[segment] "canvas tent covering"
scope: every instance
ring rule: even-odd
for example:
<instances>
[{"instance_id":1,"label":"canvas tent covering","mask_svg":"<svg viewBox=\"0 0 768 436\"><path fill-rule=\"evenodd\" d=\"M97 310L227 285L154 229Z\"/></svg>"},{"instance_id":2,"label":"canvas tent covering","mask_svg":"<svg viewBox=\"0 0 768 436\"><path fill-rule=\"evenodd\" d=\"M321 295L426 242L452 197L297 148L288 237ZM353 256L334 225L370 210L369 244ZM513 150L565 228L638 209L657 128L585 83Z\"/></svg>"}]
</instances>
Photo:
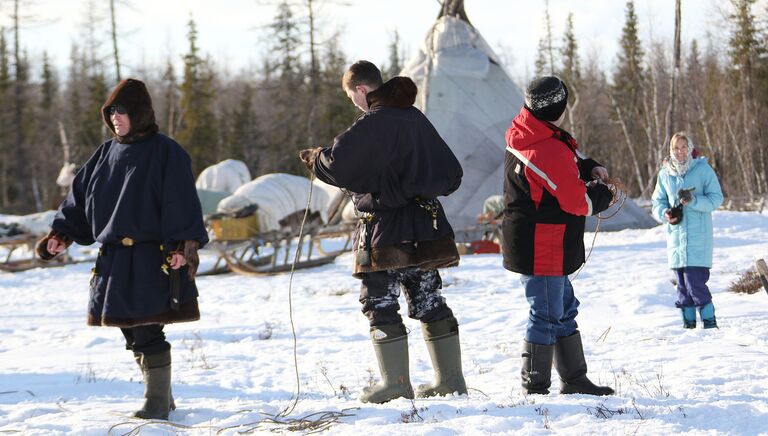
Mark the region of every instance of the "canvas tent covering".
<instances>
[{"instance_id":1,"label":"canvas tent covering","mask_svg":"<svg viewBox=\"0 0 768 436\"><path fill-rule=\"evenodd\" d=\"M502 192L505 142L504 133L523 104L523 95L501 67L497 56L475 28L460 18L444 15L431 28L419 52L407 65L400 74L412 78L419 88L416 106L425 113L459 160L464 170L464 175L460 189L448 197L440 199L453 226L459 228L474 224L486 198Z\"/></svg>"},{"instance_id":2,"label":"canvas tent covering","mask_svg":"<svg viewBox=\"0 0 768 436\"><path fill-rule=\"evenodd\" d=\"M257 214L261 231L275 230L280 229L280 220L294 213L305 209L310 190L310 182L308 178L282 173L274 173L261 176L239 187L232 195L221 200L218 205L217 211L223 213L231 213L253 204L258 205ZM309 206L310 212L319 212L321 219L324 223L328 222L329 207L337 194L341 194L338 189L315 179L312 183L312 198Z\"/></svg>"},{"instance_id":3,"label":"canvas tent covering","mask_svg":"<svg viewBox=\"0 0 768 436\"><path fill-rule=\"evenodd\" d=\"M462 2L445 2L443 14L429 31L418 53L404 68L400 75L411 77L419 88L416 106L425 113L459 160L465 172L461 187L448 197L440 199L453 226L458 229L472 226L483 209L483 202L491 196L503 193L505 132L523 105L523 94L501 67L498 57L479 33L466 19ZM648 228L657 224L647 212L635 204L631 199L627 199L621 211L611 219L601 222L600 230L619 230L625 228ZM591 216L587 221L587 229L594 229L596 220Z\"/></svg>"}]
</instances>

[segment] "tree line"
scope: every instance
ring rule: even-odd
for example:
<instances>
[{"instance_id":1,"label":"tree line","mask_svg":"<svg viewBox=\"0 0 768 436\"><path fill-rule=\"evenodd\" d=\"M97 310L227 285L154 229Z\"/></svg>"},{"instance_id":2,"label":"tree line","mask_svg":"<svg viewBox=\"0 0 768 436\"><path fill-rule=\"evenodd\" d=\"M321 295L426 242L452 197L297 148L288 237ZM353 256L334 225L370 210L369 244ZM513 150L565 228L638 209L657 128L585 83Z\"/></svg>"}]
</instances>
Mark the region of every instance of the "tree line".
<instances>
[{"instance_id":1,"label":"tree line","mask_svg":"<svg viewBox=\"0 0 768 436\"><path fill-rule=\"evenodd\" d=\"M569 86L570 102L564 127L573 133L586 152L605 164L627 187L631 196L649 198L672 132L685 129L718 173L725 194L732 197L759 196L768 193L768 160L763 122L768 106L768 37L761 24L768 16L768 10L757 11L756 0L729 0L727 18L728 39L725 48L713 38L681 42L658 41L642 42L634 2L627 0L619 53L612 71L601 67L597 54L581 58L572 14L568 17L561 35L554 35L548 12L545 16L547 33L540 42L535 74L558 74ZM194 18L189 17L182 71L176 71L173 57L162 66L133 67L133 75L145 81L150 88L160 129L180 142L191 155L195 173L227 157L245 161L254 176L272 172L303 173L295 154L300 148L329 143L355 119L357 112L340 89L340 77L351 62L339 45L340 34L320 31L316 0L282 0L276 3L275 15L262 32L264 54L259 66L232 75L199 49L200 38ZM131 0L89 1L80 36L71 48L66 72L53 68L46 52L30 57L20 38L27 19L24 9L28 2L5 0L0 13L10 15L12 25L0 31L0 213L27 213L54 207L62 194L55 181L63 161L80 165L108 135L100 116L100 106L134 60L119 55L121 29L116 25L115 9L128 7ZM388 60L378 60L386 77L397 75L403 64L401 41L396 33L391 36Z\"/></svg>"},{"instance_id":2,"label":"tree line","mask_svg":"<svg viewBox=\"0 0 768 436\"><path fill-rule=\"evenodd\" d=\"M691 135L697 150L707 157L718 175L725 195L732 198L757 198L768 193L768 160L765 119L768 107L768 38L764 25L768 16L768 9L757 10L756 0L730 0L724 4L723 29L727 30L727 42L721 43L708 34L704 41L690 40L683 48L680 39L680 26L694 26L702 23L680 23L680 0L675 0L664 13L674 14L676 25L674 40L642 42L634 1L627 1L619 49L613 69L607 72L600 68L597 57L580 58L572 14L567 18L562 35L552 35L549 13L544 14L545 36L539 41L535 74L559 74L570 89L569 107L564 128L571 131L589 154L605 164L627 186L631 196L649 198L662 162L669 155L668 142L674 131L685 130Z\"/></svg>"}]
</instances>

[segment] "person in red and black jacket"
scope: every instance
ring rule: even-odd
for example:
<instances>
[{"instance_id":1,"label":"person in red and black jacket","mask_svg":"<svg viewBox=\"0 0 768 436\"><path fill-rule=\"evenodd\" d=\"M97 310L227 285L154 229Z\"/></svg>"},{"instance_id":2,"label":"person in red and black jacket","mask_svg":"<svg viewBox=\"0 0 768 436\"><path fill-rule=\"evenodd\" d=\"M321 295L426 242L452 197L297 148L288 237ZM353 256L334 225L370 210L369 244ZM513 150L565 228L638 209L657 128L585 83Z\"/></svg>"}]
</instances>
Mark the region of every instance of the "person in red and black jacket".
<instances>
[{"instance_id":1,"label":"person in red and black jacket","mask_svg":"<svg viewBox=\"0 0 768 436\"><path fill-rule=\"evenodd\" d=\"M579 304L567 275L576 271L585 261L583 240L586 215L594 215L608 208L613 195L605 184L609 172L597 162L580 154L577 143L569 133L559 127L564 117L568 95L567 86L558 77L546 76L533 80L525 91L525 104L506 133L505 178L504 182L505 210L502 224L504 268L520 274L530 308L522 359L522 386L526 393L548 394L553 360L561 380L561 393L580 393L598 395L612 395L612 388L594 385L588 378L580 334L575 320Z\"/></svg>"}]
</instances>

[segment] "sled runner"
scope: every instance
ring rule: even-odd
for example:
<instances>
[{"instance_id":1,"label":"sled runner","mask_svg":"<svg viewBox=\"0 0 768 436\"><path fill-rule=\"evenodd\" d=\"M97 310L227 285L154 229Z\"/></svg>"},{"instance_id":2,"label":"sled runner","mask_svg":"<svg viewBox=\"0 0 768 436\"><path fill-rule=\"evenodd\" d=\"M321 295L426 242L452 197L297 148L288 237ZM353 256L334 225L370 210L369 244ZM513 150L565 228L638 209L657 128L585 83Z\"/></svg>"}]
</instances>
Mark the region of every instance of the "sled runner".
<instances>
[{"instance_id":1,"label":"sled runner","mask_svg":"<svg viewBox=\"0 0 768 436\"><path fill-rule=\"evenodd\" d=\"M205 248L213 251L219 256L213 268L206 271L201 271L200 275L209 275L229 271L245 275L268 275L291 271L296 258L295 269L315 267L333 262L340 254L351 250L354 225L342 224L331 226L322 226L310 223L305 225L303 234L299 237L297 229L289 228L258 233L244 239L229 239L213 238Z\"/></svg>"},{"instance_id":2,"label":"sled runner","mask_svg":"<svg viewBox=\"0 0 768 436\"><path fill-rule=\"evenodd\" d=\"M49 262L44 262L37 259L34 253L34 247L38 239L44 236L30 233L23 233L11 236L0 237L0 271L9 272L20 272L35 268L44 268L61 266L93 260L91 259L73 259L68 252L64 252Z\"/></svg>"},{"instance_id":3,"label":"sled runner","mask_svg":"<svg viewBox=\"0 0 768 436\"><path fill-rule=\"evenodd\" d=\"M36 242L48 232L48 225L52 221L55 210L21 216L8 217L0 223L0 271L9 272L18 272L36 268L54 267L94 260L90 258L73 258L67 250L49 262L43 262L36 258L34 250Z\"/></svg>"}]
</instances>

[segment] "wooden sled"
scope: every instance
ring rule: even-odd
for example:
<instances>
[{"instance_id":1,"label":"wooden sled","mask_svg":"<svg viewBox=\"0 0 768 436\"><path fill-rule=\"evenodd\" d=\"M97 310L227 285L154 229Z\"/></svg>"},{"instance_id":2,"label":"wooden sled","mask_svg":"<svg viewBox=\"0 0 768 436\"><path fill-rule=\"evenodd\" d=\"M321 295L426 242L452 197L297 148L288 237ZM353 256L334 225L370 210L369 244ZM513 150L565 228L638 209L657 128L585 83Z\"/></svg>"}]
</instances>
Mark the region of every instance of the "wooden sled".
<instances>
[{"instance_id":1,"label":"wooden sled","mask_svg":"<svg viewBox=\"0 0 768 436\"><path fill-rule=\"evenodd\" d=\"M43 262L36 257L34 253L34 247L37 241L42 236L26 233L3 238L0 238L0 248L7 250L4 256L0 261L0 271L9 272L19 272L37 268L43 268L56 267L83 262L90 261L93 259L74 259L66 252L59 255L52 260L47 262ZM30 255L19 259L12 259L14 253L19 250L26 250Z\"/></svg>"},{"instance_id":2,"label":"wooden sled","mask_svg":"<svg viewBox=\"0 0 768 436\"><path fill-rule=\"evenodd\" d=\"M288 272L294 267L298 269L315 267L331 263L341 254L351 250L355 224L341 224L332 226L323 226L311 225L305 228L304 234L299 237L297 233L291 230L276 230L260 233L246 239L232 240L213 239L205 248L215 251L219 256L213 268L200 272L200 275L218 274L228 270L242 275L261 276Z\"/></svg>"}]
</instances>

